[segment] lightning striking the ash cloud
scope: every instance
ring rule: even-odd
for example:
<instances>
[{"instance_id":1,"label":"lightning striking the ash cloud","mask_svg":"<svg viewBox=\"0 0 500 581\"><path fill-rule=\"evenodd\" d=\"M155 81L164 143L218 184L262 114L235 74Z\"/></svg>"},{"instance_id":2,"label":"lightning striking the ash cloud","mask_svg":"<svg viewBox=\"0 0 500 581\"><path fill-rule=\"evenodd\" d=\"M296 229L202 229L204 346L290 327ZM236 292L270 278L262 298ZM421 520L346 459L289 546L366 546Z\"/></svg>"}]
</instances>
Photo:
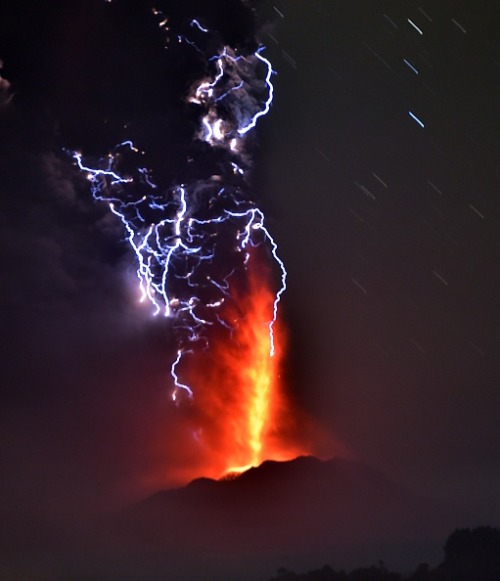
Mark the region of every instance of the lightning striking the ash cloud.
<instances>
[{"instance_id":1,"label":"lightning striking the ash cloud","mask_svg":"<svg viewBox=\"0 0 500 581\"><path fill-rule=\"evenodd\" d=\"M234 324L224 304L233 300L230 289L242 270L246 270L253 248L265 247L277 266L278 279L272 311L269 315L269 355L275 355L274 325L281 296L286 287L286 269L277 252L277 245L266 226L264 214L254 200L248 184L250 161L246 145L250 134L261 118L269 112L273 100L272 67L261 45L254 51L223 44L220 35L198 20L191 19L184 34L172 34L167 16L160 10L152 9L168 41L166 49L174 42L201 62L203 76L192 83L185 100L195 110L198 120L193 142L200 141L223 154L218 173L208 178L188 180L165 187L155 181L155 169L143 165L144 153L139 144L125 139L100 160L87 159L80 151L72 154L79 168L89 179L94 199L108 204L110 211L121 221L129 244L135 255L141 300L151 303L154 314L173 318L178 344L177 354L171 366L171 374L175 387L172 396L175 401L181 392L193 396L194 388L180 378L184 358L200 349L210 348L208 331L218 326L230 330Z\"/></svg>"}]
</instances>

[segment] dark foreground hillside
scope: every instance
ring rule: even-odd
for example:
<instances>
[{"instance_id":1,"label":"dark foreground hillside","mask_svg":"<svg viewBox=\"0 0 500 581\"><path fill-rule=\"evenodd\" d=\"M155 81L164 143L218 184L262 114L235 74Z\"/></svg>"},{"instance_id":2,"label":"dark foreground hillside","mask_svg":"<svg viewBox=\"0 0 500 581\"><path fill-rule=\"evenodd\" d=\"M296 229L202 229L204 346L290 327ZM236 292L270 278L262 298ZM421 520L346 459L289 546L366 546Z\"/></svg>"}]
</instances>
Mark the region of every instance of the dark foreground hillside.
<instances>
[{"instance_id":1,"label":"dark foreground hillside","mask_svg":"<svg viewBox=\"0 0 500 581\"><path fill-rule=\"evenodd\" d=\"M365 563L373 563L381 559L393 566L408 570L424 559L438 561L443 538L456 527L477 524L454 507L416 496L385 478L383 474L367 466L343 459L324 461L311 457L301 457L289 462L266 462L232 480L218 481L199 479L180 489L158 493L127 511L120 519L118 535L123 546L133 547L134 551L162 556L173 572L193 578L265 578L283 564L303 570L319 563L334 562L349 568Z\"/></svg>"},{"instance_id":2,"label":"dark foreground hillside","mask_svg":"<svg viewBox=\"0 0 500 581\"><path fill-rule=\"evenodd\" d=\"M287 570L308 571L326 562L346 571L383 560L392 570L411 571L422 561L439 562L443 539L455 528L478 524L477 520L469 517L452 506L416 496L388 479L378 471L365 465L339 458L324 462L312 457L301 457L288 462L267 462L232 479L218 481L201 478L182 488L159 492L106 521L92 524L81 523L67 534L42 528L34 530L30 543L21 548L5 548L2 557L2 578L29 579L176 579L259 580L266 579L283 566L279 579L378 579L385 569L371 569L362 577L314 577L295 576ZM447 563L460 558L460 551L451 551Z\"/></svg>"},{"instance_id":3,"label":"dark foreground hillside","mask_svg":"<svg viewBox=\"0 0 500 581\"><path fill-rule=\"evenodd\" d=\"M427 563L420 563L414 572L408 575L402 575L396 572L389 571L382 562L370 567L356 569L348 573L341 570L335 570L326 564L323 568L301 574L297 574L282 567L270 581L496 581L500 580L500 530L490 527L478 527L474 529L458 529L449 536L444 547L445 556L443 562L435 568L430 568Z\"/></svg>"}]
</instances>

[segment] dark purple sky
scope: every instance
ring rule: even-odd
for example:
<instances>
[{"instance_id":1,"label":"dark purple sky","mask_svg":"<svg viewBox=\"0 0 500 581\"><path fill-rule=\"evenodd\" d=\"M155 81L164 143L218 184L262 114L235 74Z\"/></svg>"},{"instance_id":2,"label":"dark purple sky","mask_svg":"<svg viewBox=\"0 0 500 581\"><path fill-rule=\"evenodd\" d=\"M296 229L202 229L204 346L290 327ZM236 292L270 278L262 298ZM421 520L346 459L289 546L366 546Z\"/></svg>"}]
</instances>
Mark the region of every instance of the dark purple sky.
<instances>
[{"instance_id":1,"label":"dark purple sky","mask_svg":"<svg viewBox=\"0 0 500 581\"><path fill-rule=\"evenodd\" d=\"M303 406L357 457L418 492L460 502L480 512L492 524L499 524L500 447L500 315L498 162L500 59L494 1L440 2L285 0L278 4L263 2L262 11L274 15L275 25L262 37L277 72L275 105L260 128L254 187L262 199L289 272L289 288L284 304L292 342L291 387ZM182 61L165 73L161 45L137 11L110 13L106 2L56 2L49 8L20 3L0 14L2 77L11 81L12 101L2 92L0 160L2 208L2 364L1 447L7 514L54 519L128 495L170 477L171 467L190 466L171 435L182 436L183 412L170 405L167 370L173 347L167 326L150 320L148 309L136 309L132 261L115 222L98 206L61 155L62 145L104 151L117 125L129 116L160 149L170 170L184 135L171 101L183 76ZM178 133L180 142L170 141L169 132Z\"/></svg>"},{"instance_id":2,"label":"dark purple sky","mask_svg":"<svg viewBox=\"0 0 500 581\"><path fill-rule=\"evenodd\" d=\"M292 311L294 340L301 363L299 384L305 401L359 457L378 466L413 488L483 508L486 514L500 515L496 492L500 484L500 463L497 452L500 438L499 223L500 218L498 153L500 72L500 59L494 2L311 2L307 4L292 0L279 7L285 16L267 41L277 70L275 109L264 130L261 180L265 196L276 212L275 230L291 277L287 303ZM409 115L410 111L424 123L424 129Z\"/></svg>"}]
</instances>

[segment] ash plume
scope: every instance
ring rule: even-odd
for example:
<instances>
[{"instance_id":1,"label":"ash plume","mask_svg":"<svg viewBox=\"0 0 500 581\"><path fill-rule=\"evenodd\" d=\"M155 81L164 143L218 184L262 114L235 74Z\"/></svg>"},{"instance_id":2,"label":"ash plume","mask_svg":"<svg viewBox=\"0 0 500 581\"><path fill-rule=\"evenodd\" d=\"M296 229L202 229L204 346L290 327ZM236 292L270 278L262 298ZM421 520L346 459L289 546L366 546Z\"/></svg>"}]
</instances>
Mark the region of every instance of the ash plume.
<instances>
[{"instance_id":1,"label":"ash plume","mask_svg":"<svg viewBox=\"0 0 500 581\"><path fill-rule=\"evenodd\" d=\"M261 118L267 114L273 101L272 68L256 38L255 19L252 9L244 2L228 2L229 11L223 14L197 2L189 2L179 11L153 6L151 11L163 36L166 51L173 60L188 63L187 88L183 97L187 123L193 130L185 158L186 167L174 179L157 166L139 141L128 137L98 159L89 161L80 151L72 154L78 166L89 178L94 199L108 204L110 210L122 222L126 238L135 254L142 301L150 301L154 313L173 318L178 340L177 356L170 369L175 386L174 401L180 391L193 395L193 389L179 378L178 368L184 356L199 348L208 348L211 328L221 327L230 331L236 322L226 316L226 305L235 299L230 286L243 284L251 255L256 247L265 246L267 256L276 262L278 273L274 301L269 317L269 352L272 357L275 352L273 328L281 295L286 287L286 269L277 254L277 246L265 225L264 215L256 203L248 182L251 159L247 147L253 130Z\"/></svg>"}]
</instances>

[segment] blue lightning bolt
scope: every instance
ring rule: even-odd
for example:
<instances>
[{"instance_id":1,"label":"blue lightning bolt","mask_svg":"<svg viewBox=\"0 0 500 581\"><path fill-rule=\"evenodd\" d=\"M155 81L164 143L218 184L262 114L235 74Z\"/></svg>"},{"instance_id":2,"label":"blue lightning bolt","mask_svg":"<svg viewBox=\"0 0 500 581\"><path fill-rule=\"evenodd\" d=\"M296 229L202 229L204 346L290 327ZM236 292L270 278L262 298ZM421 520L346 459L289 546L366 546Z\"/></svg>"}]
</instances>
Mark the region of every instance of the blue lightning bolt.
<instances>
[{"instance_id":1,"label":"blue lightning bolt","mask_svg":"<svg viewBox=\"0 0 500 581\"><path fill-rule=\"evenodd\" d=\"M243 135L255 127L259 118L266 115L269 111L274 97L274 88L270 78L274 72L270 61L263 57L259 52L264 48L262 47L253 55L267 66L266 83L269 90L268 98L265 102L264 108L255 114L247 125L237 130L239 134Z\"/></svg>"},{"instance_id":2,"label":"blue lightning bolt","mask_svg":"<svg viewBox=\"0 0 500 581\"><path fill-rule=\"evenodd\" d=\"M210 32L209 29L205 28L200 24L198 20L194 19L191 22L191 26L194 27L198 28L201 31L205 33L209 33Z\"/></svg>"},{"instance_id":3,"label":"blue lightning bolt","mask_svg":"<svg viewBox=\"0 0 500 581\"><path fill-rule=\"evenodd\" d=\"M176 402L178 389L181 389L187 392L191 398L193 396L193 392L189 386L179 381L177 373L177 366L180 362L182 357L186 352L180 349L178 349L176 358L171 367L171 375L174 381L175 389L172 395L172 400Z\"/></svg>"}]
</instances>

